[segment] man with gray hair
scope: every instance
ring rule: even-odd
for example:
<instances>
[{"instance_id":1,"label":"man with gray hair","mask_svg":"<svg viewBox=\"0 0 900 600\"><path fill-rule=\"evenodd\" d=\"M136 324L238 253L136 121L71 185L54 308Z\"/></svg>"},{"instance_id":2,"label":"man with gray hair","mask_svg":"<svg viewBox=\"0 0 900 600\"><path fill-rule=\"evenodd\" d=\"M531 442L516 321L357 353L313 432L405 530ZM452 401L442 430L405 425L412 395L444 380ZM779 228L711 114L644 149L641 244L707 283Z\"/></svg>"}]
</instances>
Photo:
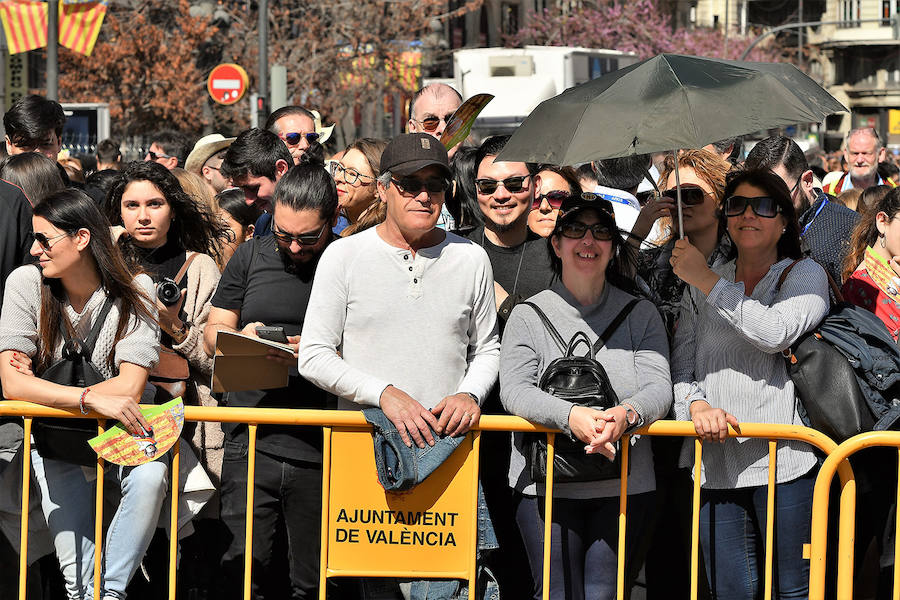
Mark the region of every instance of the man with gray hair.
<instances>
[{"instance_id":1,"label":"man with gray hair","mask_svg":"<svg viewBox=\"0 0 900 600\"><path fill-rule=\"evenodd\" d=\"M885 148L879 135L872 127L855 128L846 134L844 146L844 157L849 170L837 179L825 185L824 192L836 196L842 192L855 188L863 189L877 185L885 185L896 186L889 180L884 182L877 172L878 163L885 160Z\"/></svg>"}]
</instances>

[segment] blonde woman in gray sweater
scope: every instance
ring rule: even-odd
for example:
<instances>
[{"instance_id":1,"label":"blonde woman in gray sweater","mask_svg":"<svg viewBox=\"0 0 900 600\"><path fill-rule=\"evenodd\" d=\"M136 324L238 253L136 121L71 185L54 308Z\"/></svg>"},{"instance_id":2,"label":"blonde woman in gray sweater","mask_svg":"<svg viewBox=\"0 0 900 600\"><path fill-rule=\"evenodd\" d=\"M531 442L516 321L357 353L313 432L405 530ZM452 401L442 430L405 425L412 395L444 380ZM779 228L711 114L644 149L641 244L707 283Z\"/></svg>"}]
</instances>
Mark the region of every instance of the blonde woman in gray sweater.
<instances>
[{"instance_id":1,"label":"blonde woman in gray sweater","mask_svg":"<svg viewBox=\"0 0 900 600\"><path fill-rule=\"evenodd\" d=\"M639 301L596 353L620 402L606 411L575 404L542 391L538 384L548 365L563 354L532 307L520 304L511 313L503 336L500 364L501 402L509 412L560 431L581 443L587 454L599 453L611 460L616 454L615 444L623 434L665 416L672 402L667 337L658 313L652 303ZM561 281L529 299L544 312L565 341L584 331L592 345L633 297L621 289L628 286L624 267L634 250L623 242L609 201L575 195L563 201L554 231L548 238L552 262ZM551 551L550 598L612 600L616 591L616 551L619 478L555 483ZM524 541L534 580L534 599L542 597L543 502L544 483L533 481L526 460L529 448L523 433L515 434L508 481L517 493L516 519ZM633 440L629 481L627 564L632 558L653 500L655 482L649 438Z\"/></svg>"},{"instance_id":2,"label":"blonde woman in gray sweater","mask_svg":"<svg viewBox=\"0 0 900 600\"><path fill-rule=\"evenodd\" d=\"M112 245L108 223L88 196L78 190L62 190L47 197L34 207L32 255L39 263L18 268L7 279L0 323L0 374L5 399L25 400L53 407L78 408L86 414L91 410L122 423L130 432L153 431L137 407L150 371L158 359L159 335L155 307L150 300L152 285L148 276L132 277L119 251ZM49 525L70 600L91 597L94 564L93 483L89 471L63 457L49 458L32 449L33 470L41 492L42 509ZM106 475L120 485L122 498L107 531L101 575L101 597L124 597L126 586L139 565L154 532L166 489L168 464L165 458L136 467L108 467ZM89 387L63 385L36 377L62 358L65 344L62 327L84 340L110 300L110 304L90 359L105 380Z\"/></svg>"}]
</instances>

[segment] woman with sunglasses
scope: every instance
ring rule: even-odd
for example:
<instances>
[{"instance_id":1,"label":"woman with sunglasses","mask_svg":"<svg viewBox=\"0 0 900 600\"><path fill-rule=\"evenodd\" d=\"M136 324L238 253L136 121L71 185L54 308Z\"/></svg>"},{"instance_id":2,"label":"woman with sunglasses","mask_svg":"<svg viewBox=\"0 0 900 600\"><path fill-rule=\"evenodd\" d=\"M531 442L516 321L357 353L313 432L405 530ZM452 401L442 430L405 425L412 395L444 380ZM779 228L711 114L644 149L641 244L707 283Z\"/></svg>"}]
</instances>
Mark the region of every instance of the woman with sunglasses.
<instances>
[{"instance_id":1,"label":"woman with sunglasses","mask_svg":"<svg viewBox=\"0 0 900 600\"><path fill-rule=\"evenodd\" d=\"M669 154L665 160L659 183L663 195L649 199L629 237L629 243L637 249L657 219L665 235L654 243L658 244L639 253L636 284L639 293L655 304L663 318L670 341L674 335L681 307L681 301L685 284L673 274L670 259L676 240L680 237L677 225L675 159ZM714 153L702 149L682 151L677 157L682 196L684 233L702 253L711 267L721 264L732 258L730 240L725 234L718 212L725 186L725 179L730 165ZM659 438L655 443L665 443L670 440Z\"/></svg>"},{"instance_id":2,"label":"woman with sunglasses","mask_svg":"<svg viewBox=\"0 0 900 600\"><path fill-rule=\"evenodd\" d=\"M563 200L572 195L577 195L581 193L581 188L575 170L570 167L560 167L552 165L541 165L535 177L536 193L528 218L528 226L529 230L540 237L547 238L554 230L558 212Z\"/></svg>"},{"instance_id":3,"label":"woman with sunglasses","mask_svg":"<svg viewBox=\"0 0 900 600\"><path fill-rule=\"evenodd\" d=\"M727 184L720 218L737 251L736 259L710 269L703 254L688 240L677 241L671 258L674 273L689 285L674 342L672 364L676 419L691 420L703 444L700 536L712 597L754 600L764 579L761 555L766 524L766 504L769 473L768 442L762 439L738 439L727 436L729 424L739 433L741 422L790 424L801 425L794 387L780 353L820 322L829 309L828 281L823 268L810 259L802 259L799 226L789 190L782 179L766 169L740 173ZM817 458L807 444L779 441L776 457L774 584L777 599L807 598L809 563L799 559L810 534L812 494ZM693 440L686 440L684 458L691 454ZM782 282L782 272L796 262Z\"/></svg>"},{"instance_id":4,"label":"woman with sunglasses","mask_svg":"<svg viewBox=\"0 0 900 600\"><path fill-rule=\"evenodd\" d=\"M504 407L511 413L559 431L584 444L586 454L599 453L611 460L616 452L615 445L622 435L666 415L672 402L666 335L660 317L651 303L640 300L597 353L620 403L605 411L575 404L542 391L538 384L549 363L563 354L533 308L519 303L511 313L502 340L500 366L500 396ZM584 332L592 344L630 301L629 262L633 261L634 249L625 242L616 225L610 201L578 195L567 198L561 206L556 226L547 243L554 271L561 279L529 300L544 312L566 342L578 332ZM610 600L616 597L617 525L620 483L619 478L594 481L555 483L549 583L551 599ZM532 481L526 458L529 449L524 434L515 432L508 481L517 494L516 520L524 541L535 584L533 598L541 599L543 551L544 484ZM630 571L653 504L654 479L652 455L649 438L632 439L630 459L626 572Z\"/></svg>"},{"instance_id":5,"label":"woman with sunglasses","mask_svg":"<svg viewBox=\"0 0 900 600\"><path fill-rule=\"evenodd\" d=\"M151 279L145 275L133 276L109 235L109 225L92 199L80 191L69 189L51 193L34 207L32 256L39 262L16 269L6 282L0 329L0 376L5 400L25 400L57 408L78 408L85 414L91 411L120 422L133 434L152 429L138 408L150 370L158 361L159 335ZM32 446L32 464L41 495L42 508L51 532L69 599L92 598L94 576L101 576L101 598L122 598L154 534L167 486L168 460L162 459L135 467L106 466L106 481L120 487L122 495L108 528L103 548L102 573L94 574L94 472L59 457L44 456ZM106 380L86 388L61 385L39 377L48 367L63 358L65 343L63 328L82 338L97 324L110 300L90 361Z\"/></svg>"},{"instance_id":6,"label":"woman with sunglasses","mask_svg":"<svg viewBox=\"0 0 900 600\"><path fill-rule=\"evenodd\" d=\"M370 138L362 138L347 147L340 161L333 165L333 171L341 212L350 224L340 233L343 238L383 222L386 215L386 206L379 199L376 194L375 180L383 151L388 141Z\"/></svg>"}]
</instances>

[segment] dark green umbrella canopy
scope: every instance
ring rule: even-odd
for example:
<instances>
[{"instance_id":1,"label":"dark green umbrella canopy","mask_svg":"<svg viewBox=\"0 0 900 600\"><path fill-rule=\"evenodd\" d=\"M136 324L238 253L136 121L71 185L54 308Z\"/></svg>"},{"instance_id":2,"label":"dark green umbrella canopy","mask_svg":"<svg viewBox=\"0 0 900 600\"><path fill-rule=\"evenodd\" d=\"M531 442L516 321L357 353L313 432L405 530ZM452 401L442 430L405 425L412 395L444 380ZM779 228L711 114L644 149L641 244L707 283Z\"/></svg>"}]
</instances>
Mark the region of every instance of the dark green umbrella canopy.
<instances>
[{"instance_id":1,"label":"dark green umbrella canopy","mask_svg":"<svg viewBox=\"0 0 900 600\"><path fill-rule=\"evenodd\" d=\"M608 158L686 148L699 148L714 141L767 129L802 123L821 122L828 114L848 110L814 81L790 64L745 62L667 54L662 54L577 86L541 103L516 130L497 159L570 165Z\"/></svg>"}]
</instances>

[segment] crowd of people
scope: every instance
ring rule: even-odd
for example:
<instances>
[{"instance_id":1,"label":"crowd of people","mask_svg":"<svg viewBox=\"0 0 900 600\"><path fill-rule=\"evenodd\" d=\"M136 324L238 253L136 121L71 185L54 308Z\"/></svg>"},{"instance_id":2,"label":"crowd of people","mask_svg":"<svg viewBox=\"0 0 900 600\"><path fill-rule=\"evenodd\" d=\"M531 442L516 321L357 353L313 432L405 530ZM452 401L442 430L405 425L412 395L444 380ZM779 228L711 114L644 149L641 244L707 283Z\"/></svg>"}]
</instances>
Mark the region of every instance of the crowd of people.
<instances>
[{"instance_id":1,"label":"crowd of people","mask_svg":"<svg viewBox=\"0 0 900 600\"><path fill-rule=\"evenodd\" d=\"M498 160L508 136L446 149L439 140L462 97L448 85L434 84L414 94L406 133L387 140L364 138L327 153L331 130L313 109L281 107L264 124L231 138L214 132L195 141L177 132L159 131L144 160L123 164L114 141L99 143L96 171L85 173L58 155L65 116L59 103L34 95L18 100L4 116L7 157L0 162L0 277L0 381L4 398L100 414L141 435L150 427L138 406L181 397L187 404L231 407L377 409L413 450L466 434L484 414L512 414L561 431L570 453L618 460L623 436L666 417L690 421L703 442L700 529L703 598L753 600L761 594L769 460L767 442L728 436L745 422L803 425L802 412L781 353L818 325L830 309L829 277L843 287L846 299L877 314L895 340L900 336L900 294L867 269L871 254L900 272L900 173L872 128L848 132L841 165L780 135L762 139L743 157L740 137L673 153L560 165ZM181 591L185 598L239 597L243 578L249 433L245 423L188 423L182 436L180 470L202 494L172 532L159 528L172 463L167 453L142 466L108 468L106 485L113 493L99 573L94 573L93 472L76 450L89 437L90 427L67 421L35 428L31 459L33 473L28 578L34 598L91 599L97 576L103 598L160 598L166 585L166 535L180 538ZM545 585L554 599L610 599L616 596L619 469L555 483L549 582L543 581L544 481L528 434L486 434L482 444L480 508L492 530L479 549L485 598L540 598ZM260 425L256 436L252 594L254 598L318 597L323 435L317 427ZM629 463L626 575L629 587L643 566L649 598L687 597L692 440L632 436ZM807 598L809 565L801 556L810 536L812 488L821 458L802 443L785 441L776 450L774 598ZM259 327L280 328L289 350L272 350L267 358L290 368L286 388L212 393L211 378L219 331L257 337ZM21 420L5 418L0 430L0 505L0 596L15 594L23 433ZM545 389L542 376L582 336L605 372L614 402L605 408L579 403ZM329 598L457 598L466 592L463 581L329 580ZM888 595L894 546L876 524L869 532L878 546L879 594ZM84 366L79 378L61 367L75 358ZM871 502L888 515L893 503ZM859 535L861 559L870 539Z\"/></svg>"}]
</instances>

